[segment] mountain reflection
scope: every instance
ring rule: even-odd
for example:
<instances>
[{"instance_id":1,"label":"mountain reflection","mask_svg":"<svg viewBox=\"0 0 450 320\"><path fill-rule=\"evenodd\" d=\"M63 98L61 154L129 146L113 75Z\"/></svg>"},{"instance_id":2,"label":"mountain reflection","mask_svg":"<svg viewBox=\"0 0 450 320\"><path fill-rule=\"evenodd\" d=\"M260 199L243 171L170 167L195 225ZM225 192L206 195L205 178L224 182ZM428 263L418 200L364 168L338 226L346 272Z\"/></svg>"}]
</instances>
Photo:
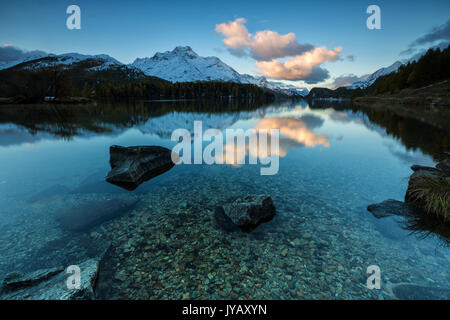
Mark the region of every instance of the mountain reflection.
<instances>
[{"instance_id":1,"label":"mountain reflection","mask_svg":"<svg viewBox=\"0 0 450 320\"><path fill-rule=\"evenodd\" d=\"M132 128L144 134L152 134L164 139L170 139L171 132L178 128L192 129L194 120L202 120L204 129L215 128L221 130L234 126L239 121L246 120L253 121L254 129L280 129L280 156L285 156L291 148L319 146L330 147L330 141L328 137L314 132L313 130L322 126L325 117L329 122L344 123L351 122L358 125L362 125L373 131L399 139L407 150L420 150L437 160L441 160L446 151L450 150L450 136L447 131L424 124L416 120L401 117L392 113L373 110L352 110L351 106L327 101L308 105L305 101L296 102L288 101L279 102L268 105L239 103L231 101L133 101L117 103L100 102L93 105L4 105L0 109L0 147L37 143L47 140L71 140L75 137L87 138L95 136L117 136ZM246 150L246 154L254 151Z\"/></svg>"}]
</instances>

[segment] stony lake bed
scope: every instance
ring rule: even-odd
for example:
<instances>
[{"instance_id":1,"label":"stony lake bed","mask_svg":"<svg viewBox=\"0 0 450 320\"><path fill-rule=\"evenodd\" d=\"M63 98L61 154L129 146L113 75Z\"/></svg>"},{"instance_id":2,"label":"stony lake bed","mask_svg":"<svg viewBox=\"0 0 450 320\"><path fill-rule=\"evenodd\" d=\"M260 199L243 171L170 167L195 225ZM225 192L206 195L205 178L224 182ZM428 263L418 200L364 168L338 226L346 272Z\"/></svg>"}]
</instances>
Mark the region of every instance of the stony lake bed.
<instances>
[{"instance_id":1,"label":"stony lake bed","mask_svg":"<svg viewBox=\"0 0 450 320\"><path fill-rule=\"evenodd\" d=\"M376 219L366 209L368 205L390 198L403 200L412 164L434 165L443 154L445 132L433 131L434 144L423 146L412 137L393 131L388 132L375 117L336 106L311 107L305 102L271 105L240 112L190 112L173 103L163 108L157 104L145 106L150 110L161 108L168 111L112 121L98 116L75 123L70 137L58 135L62 124L49 121L32 125L2 119L0 155L6 159L0 173L0 279L12 271L31 272L38 269L77 264L100 256L98 277L95 288L95 299L405 299L412 297L408 290L393 290L398 283L448 289L450 252L445 242L432 234L427 237L405 230L399 217ZM169 171L142 184L135 191L128 191L103 181L109 169L108 150L111 145L151 145L172 146L169 132L182 126L191 129L194 120L201 120L211 128L250 128L273 119L295 131L294 135L286 134L281 146L280 169L277 175L261 177L259 166L199 165L176 166ZM276 208L276 217L248 233L223 230L214 217L216 207L249 194L269 194ZM369 290L366 285L369 265L378 265L381 271L381 289ZM431 291L424 290L416 299L436 298Z\"/></svg>"}]
</instances>

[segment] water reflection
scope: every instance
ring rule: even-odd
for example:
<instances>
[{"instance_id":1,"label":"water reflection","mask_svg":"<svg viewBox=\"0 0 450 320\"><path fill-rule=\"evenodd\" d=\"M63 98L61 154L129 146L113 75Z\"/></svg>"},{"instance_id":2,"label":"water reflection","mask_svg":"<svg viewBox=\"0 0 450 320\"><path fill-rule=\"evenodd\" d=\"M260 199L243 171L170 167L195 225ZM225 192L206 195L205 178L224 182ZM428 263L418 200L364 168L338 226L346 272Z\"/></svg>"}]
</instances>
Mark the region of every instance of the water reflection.
<instances>
[{"instance_id":1,"label":"water reflection","mask_svg":"<svg viewBox=\"0 0 450 320\"><path fill-rule=\"evenodd\" d=\"M61 139L70 140L75 137L116 136L133 127L144 133L155 134L168 139L172 131L177 128L192 130L193 120L202 120L204 129L213 128L221 130L231 126L240 120L261 119L255 128L280 128L281 134L290 140L284 141L283 154L296 143L306 146L322 145L329 148L330 142L326 136L314 133L313 129L319 128L324 121L319 116L312 114L304 114L301 119L290 116L274 118L266 117L271 110L283 108L290 110L294 108L317 110L323 110L333 121L358 123L364 125L373 131L399 139L405 147L413 152L417 149L432 156L436 160L441 160L450 149L450 133L412 119L404 118L389 112L370 109L364 110L353 110L347 102L314 101L309 107L305 102L284 102L268 105L245 105L222 102L218 103L199 101L176 101L156 102L134 101L126 103L110 103L104 102L93 105L8 105L0 107L0 146L11 146L23 144L32 144L44 140Z\"/></svg>"},{"instance_id":2,"label":"water reflection","mask_svg":"<svg viewBox=\"0 0 450 320\"><path fill-rule=\"evenodd\" d=\"M260 120L255 129L257 130L264 129L270 131L270 129L279 129L281 134L287 138L301 145L309 147L313 147L317 145L322 145L326 147L330 147L330 143L328 139L325 135L319 135L313 132L310 128L319 126L322 124L319 117L309 115L299 119L287 118L268 118Z\"/></svg>"},{"instance_id":3,"label":"water reflection","mask_svg":"<svg viewBox=\"0 0 450 320\"><path fill-rule=\"evenodd\" d=\"M387 226L387 219L377 220L365 212L367 205L391 197L403 199L410 165L421 159L432 162L448 148L446 132L393 115L363 112L335 102L310 105L305 102L284 102L267 105L216 104L190 101L176 102L137 102L75 106L3 106L0 110L0 155L2 162L0 173L0 273L82 262L91 257L92 246L107 241L114 242L114 249L106 260L100 287L104 288L104 299L129 294L136 298L178 298L186 292L197 292L195 298L222 298L216 288L219 281L223 287L220 292L228 297L234 292L239 297L260 298L340 298L344 299L389 297L384 290L367 292L365 286L367 264L379 264L385 277L394 282L425 282L448 283L448 251L436 246L435 239L416 240L394 222ZM280 129L280 169L278 175L262 177L254 165L241 167L196 165L178 166L129 192L103 181L108 171L109 145L158 145L171 148L170 133L177 128L185 128L193 132L193 120L202 120L203 128ZM262 192L271 194L277 207L277 216L271 222L261 226L249 237L238 234L230 236L215 228L211 208L229 199ZM211 272L218 283L205 284ZM69 229L82 230L74 236L67 233ZM260 151L247 149L245 156Z\"/></svg>"}]
</instances>

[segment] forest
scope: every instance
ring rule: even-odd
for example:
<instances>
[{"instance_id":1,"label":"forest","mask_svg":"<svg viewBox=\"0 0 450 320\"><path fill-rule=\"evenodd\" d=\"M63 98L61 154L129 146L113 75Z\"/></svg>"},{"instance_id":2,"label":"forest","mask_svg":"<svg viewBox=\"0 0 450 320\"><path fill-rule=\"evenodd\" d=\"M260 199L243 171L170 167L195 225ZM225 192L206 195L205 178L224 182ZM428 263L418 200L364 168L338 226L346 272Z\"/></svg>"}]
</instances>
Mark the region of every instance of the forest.
<instances>
[{"instance_id":1,"label":"forest","mask_svg":"<svg viewBox=\"0 0 450 320\"><path fill-rule=\"evenodd\" d=\"M16 98L21 102L39 102L44 101L45 97L53 97L62 100L67 97L83 97L91 99L105 98L114 100L131 99L234 99L244 101L258 101L263 102L272 101L275 97L273 92L251 84L243 84L231 82L210 81L184 82L173 83L156 77L146 76L142 72L125 67L113 68L101 70L97 69L94 61L88 60L70 67L55 63L39 68L30 68L26 63L4 70L0 70L0 98Z\"/></svg>"},{"instance_id":2,"label":"forest","mask_svg":"<svg viewBox=\"0 0 450 320\"><path fill-rule=\"evenodd\" d=\"M418 61L411 62L405 65L400 66L396 72L378 78L368 91L372 94L392 93L390 94L398 93L400 90L408 88L419 88L441 81L446 80L450 78L450 46L443 50L438 49L429 49L426 54L421 57Z\"/></svg>"}]
</instances>

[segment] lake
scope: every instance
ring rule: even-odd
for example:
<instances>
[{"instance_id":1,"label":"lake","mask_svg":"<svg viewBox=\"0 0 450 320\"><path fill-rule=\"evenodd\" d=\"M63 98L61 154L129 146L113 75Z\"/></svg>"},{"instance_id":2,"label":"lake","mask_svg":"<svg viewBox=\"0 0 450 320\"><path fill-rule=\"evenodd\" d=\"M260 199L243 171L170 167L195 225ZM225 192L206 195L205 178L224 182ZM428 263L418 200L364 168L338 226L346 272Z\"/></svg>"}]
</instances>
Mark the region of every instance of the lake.
<instances>
[{"instance_id":1,"label":"lake","mask_svg":"<svg viewBox=\"0 0 450 320\"><path fill-rule=\"evenodd\" d=\"M388 199L403 200L412 164L432 166L450 150L450 139L448 133L411 119L401 118L392 113L354 110L342 103L330 101L289 101L263 105L198 101L142 101L130 103L99 102L94 105L0 105L0 278L12 271L33 271L40 268L75 265L104 252L96 292L100 299L392 299L394 284L405 283L448 288L450 251L445 238L413 225L401 217L376 218L366 210L368 205ZM104 179L109 170L109 146L155 145L171 148L177 143L170 140L173 130L180 128L193 129L193 121L202 121L203 129L247 129L267 125L280 128L279 171L273 175L260 175L261 165L206 165L179 165L129 191L108 183ZM214 220L214 211L217 206L249 194L267 194L271 196L277 211L275 218L249 233L224 231ZM380 267L381 289L367 289L368 266ZM402 291L394 297L405 298L409 295ZM75 223L83 225L78 230L72 228ZM84 221L98 216L92 224Z\"/></svg>"}]
</instances>

